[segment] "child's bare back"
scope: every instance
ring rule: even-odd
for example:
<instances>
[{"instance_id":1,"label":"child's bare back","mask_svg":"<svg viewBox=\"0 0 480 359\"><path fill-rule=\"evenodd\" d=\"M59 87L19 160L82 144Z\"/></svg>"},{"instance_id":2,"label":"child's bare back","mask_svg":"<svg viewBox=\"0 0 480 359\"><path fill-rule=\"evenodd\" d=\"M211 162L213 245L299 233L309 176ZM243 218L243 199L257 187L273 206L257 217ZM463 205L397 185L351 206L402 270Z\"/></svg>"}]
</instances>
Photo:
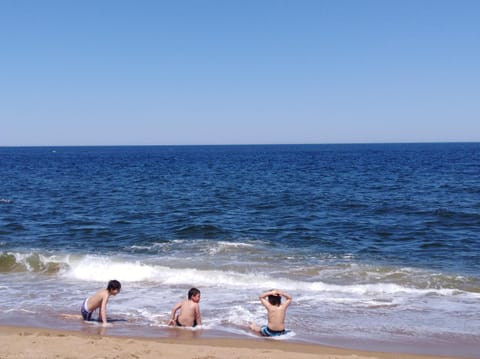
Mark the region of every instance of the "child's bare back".
<instances>
[{"instance_id":1,"label":"child's bare back","mask_svg":"<svg viewBox=\"0 0 480 359\"><path fill-rule=\"evenodd\" d=\"M181 304L179 310L180 308L180 313L177 317L176 319L177 323L178 323L183 326L194 326L197 317L197 313L199 313L199 305L190 300L184 300Z\"/></svg>"},{"instance_id":2,"label":"child's bare back","mask_svg":"<svg viewBox=\"0 0 480 359\"><path fill-rule=\"evenodd\" d=\"M88 298L88 307L90 311L93 311L101 307L102 303L108 303L109 293L107 289L99 289L95 294Z\"/></svg>"},{"instance_id":3,"label":"child's bare back","mask_svg":"<svg viewBox=\"0 0 480 359\"><path fill-rule=\"evenodd\" d=\"M268 327L273 330L276 331L282 331L285 329L285 325L284 325L286 313L286 308L288 304L283 303L278 306L272 305L270 305L266 306L267 310L268 318Z\"/></svg>"}]
</instances>

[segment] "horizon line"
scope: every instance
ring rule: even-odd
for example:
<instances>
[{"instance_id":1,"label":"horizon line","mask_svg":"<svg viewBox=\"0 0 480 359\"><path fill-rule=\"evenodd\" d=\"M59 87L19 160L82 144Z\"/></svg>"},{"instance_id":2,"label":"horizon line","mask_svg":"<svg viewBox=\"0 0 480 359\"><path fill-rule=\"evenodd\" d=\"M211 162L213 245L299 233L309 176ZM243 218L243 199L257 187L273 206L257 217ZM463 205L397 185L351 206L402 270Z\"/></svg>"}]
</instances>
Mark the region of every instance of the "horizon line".
<instances>
[{"instance_id":1,"label":"horizon line","mask_svg":"<svg viewBox=\"0 0 480 359\"><path fill-rule=\"evenodd\" d=\"M398 144L435 144L476 143L480 143L480 140L474 141L469 140L461 141L462 140L450 141L404 141L382 142L333 142L315 143L311 142L301 143L249 143L227 144L229 143L221 144L97 144L85 145L87 144L67 145L63 144L57 145L54 144L50 145L0 145L0 148L42 148L63 147L61 148L70 147L194 147L235 146L286 146L315 145L375 145Z\"/></svg>"}]
</instances>

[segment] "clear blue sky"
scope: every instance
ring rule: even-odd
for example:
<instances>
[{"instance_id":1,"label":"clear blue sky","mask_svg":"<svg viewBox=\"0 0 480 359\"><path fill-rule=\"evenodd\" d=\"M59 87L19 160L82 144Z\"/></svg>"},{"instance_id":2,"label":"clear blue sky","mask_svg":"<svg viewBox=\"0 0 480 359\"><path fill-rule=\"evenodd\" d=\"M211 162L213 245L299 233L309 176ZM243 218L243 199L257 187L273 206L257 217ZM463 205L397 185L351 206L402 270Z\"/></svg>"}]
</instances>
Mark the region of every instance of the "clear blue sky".
<instances>
[{"instance_id":1,"label":"clear blue sky","mask_svg":"<svg viewBox=\"0 0 480 359\"><path fill-rule=\"evenodd\" d=\"M125 145L404 142L459 141L480 141L480 1L472 0L364 0L262 0L172 0L168 1L124 0L0 0L0 146L35 145Z\"/></svg>"}]
</instances>

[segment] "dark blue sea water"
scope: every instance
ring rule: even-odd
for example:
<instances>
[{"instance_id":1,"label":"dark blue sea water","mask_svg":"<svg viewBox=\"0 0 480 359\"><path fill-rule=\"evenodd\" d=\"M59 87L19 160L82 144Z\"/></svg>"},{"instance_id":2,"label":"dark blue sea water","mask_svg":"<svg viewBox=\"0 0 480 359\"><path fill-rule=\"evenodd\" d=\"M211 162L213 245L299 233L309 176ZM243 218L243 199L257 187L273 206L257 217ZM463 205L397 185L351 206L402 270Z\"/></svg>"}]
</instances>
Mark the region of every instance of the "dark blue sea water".
<instances>
[{"instance_id":1,"label":"dark blue sea water","mask_svg":"<svg viewBox=\"0 0 480 359\"><path fill-rule=\"evenodd\" d=\"M111 332L164 337L169 330L164 325L174 304L194 285L202 290L203 335L251 336L245 328L250 321L265 322L265 313L257 298L260 291L280 287L295 298L286 318L292 340L366 348L384 346L388 349L473 356L480 344L480 143L440 143L432 144L305 145L0 148L0 325L20 321L30 324L74 327L87 325L60 319L39 323L38 314L76 313L82 299L115 277L123 283L123 292L109 303L110 313L129 320L107 329Z\"/></svg>"}]
</instances>

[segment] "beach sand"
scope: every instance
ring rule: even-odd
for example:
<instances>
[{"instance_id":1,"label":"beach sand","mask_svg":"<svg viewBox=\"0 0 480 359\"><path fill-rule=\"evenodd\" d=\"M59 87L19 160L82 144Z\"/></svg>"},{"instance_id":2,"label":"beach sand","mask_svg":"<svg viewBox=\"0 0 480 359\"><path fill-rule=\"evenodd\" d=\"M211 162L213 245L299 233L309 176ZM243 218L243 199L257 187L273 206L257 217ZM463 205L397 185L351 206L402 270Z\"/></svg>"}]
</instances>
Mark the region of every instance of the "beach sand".
<instances>
[{"instance_id":1,"label":"beach sand","mask_svg":"<svg viewBox=\"0 0 480 359\"><path fill-rule=\"evenodd\" d=\"M162 339L93 335L80 332L26 327L0 326L0 359L19 358L33 358L37 359L48 358L141 358L224 359L246 358L257 359L263 358L290 359L384 359L417 359L448 358L437 356L427 356L391 353L380 353L333 348L324 346L260 339Z\"/></svg>"}]
</instances>

